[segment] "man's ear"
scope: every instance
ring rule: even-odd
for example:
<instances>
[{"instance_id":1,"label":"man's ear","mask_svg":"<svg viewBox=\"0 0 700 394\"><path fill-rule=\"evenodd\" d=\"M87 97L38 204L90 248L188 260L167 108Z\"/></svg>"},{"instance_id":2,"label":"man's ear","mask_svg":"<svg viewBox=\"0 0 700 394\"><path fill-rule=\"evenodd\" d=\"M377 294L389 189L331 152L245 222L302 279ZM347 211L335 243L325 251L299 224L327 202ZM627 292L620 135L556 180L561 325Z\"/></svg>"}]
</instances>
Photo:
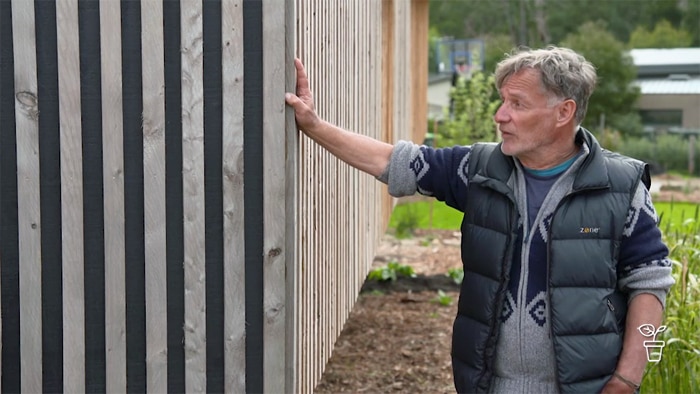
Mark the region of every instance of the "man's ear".
<instances>
[{"instance_id":1,"label":"man's ear","mask_svg":"<svg viewBox=\"0 0 700 394\"><path fill-rule=\"evenodd\" d=\"M576 111L577 106L574 100L568 99L559 104L559 108L557 114L557 123L563 125L573 121Z\"/></svg>"}]
</instances>

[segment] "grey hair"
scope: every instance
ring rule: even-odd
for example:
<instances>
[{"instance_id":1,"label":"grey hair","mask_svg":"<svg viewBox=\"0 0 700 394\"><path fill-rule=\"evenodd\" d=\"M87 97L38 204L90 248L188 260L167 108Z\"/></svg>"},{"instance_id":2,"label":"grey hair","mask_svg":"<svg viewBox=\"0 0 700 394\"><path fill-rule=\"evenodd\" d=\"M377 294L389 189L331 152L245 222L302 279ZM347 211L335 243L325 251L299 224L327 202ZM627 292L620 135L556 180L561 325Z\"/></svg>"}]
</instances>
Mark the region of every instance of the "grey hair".
<instances>
[{"instance_id":1,"label":"grey hair","mask_svg":"<svg viewBox=\"0 0 700 394\"><path fill-rule=\"evenodd\" d=\"M501 87L510 76L528 68L539 71L542 86L546 92L555 96L560 99L572 99L576 104L575 118L577 125L581 125L586 113L589 99L595 87L597 78L594 66L581 55L570 49L552 46L534 50L527 48L521 48L514 51L503 60L497 64L495 72L496 87L500 90Z\"/></svg>"}]
</instances>

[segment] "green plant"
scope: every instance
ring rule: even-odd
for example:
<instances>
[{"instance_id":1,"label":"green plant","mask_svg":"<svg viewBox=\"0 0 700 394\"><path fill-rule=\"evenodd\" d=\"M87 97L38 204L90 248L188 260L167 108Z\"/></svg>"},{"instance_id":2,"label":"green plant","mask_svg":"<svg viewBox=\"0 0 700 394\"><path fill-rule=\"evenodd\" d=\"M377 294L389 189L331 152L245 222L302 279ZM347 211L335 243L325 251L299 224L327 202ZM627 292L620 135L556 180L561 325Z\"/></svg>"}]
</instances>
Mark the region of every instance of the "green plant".
<instances>
[{"instance_id":1,"label":"green plant","mask_svg":"<svg viewBox=\"0 0 700 394\"><path fill-rule=\"evenodd\" d=\"M435 238L434 236L430 235L428 235L420 242L421 246L428 246L432 243Z\"/></svg>"},{"instance_id":2,"label":"green plant","mask_svg":"<svg viewBox=\"0 0 700 394\"><path fill-rule=\"evenodd\" d=\"M414 269L410 266L404 264L400 264L395 261L389 261L386 266L376 268L370 271L367 278L368 280L385 281L389 280L394 281L399 277L410 277L412 278L416 276Z\"/></svg>"},{"instance_id":3,"label":"green plant","mask_svg":"<svg viewBox=\"0 0 700 394\"><path fill-rule=\"evenodd\" d=\"M464 272L462 267L458 267L460 268L452 268L448 269L448 271L447 276L448 276L458 285L462 283L464 276Z\"/></svg>"},{"instance_id":4,"label":"green plant","mask_svg":"<svg viewBox=\"0 0 700 394\"><path fill-rule=\"evenodd\" d=\"M453 301L453 298L442 290L438 290L437 296L432 300L442 306L448 306L452 305Z\"/></svg>"},{"instance_id":5,"label":"green plant","mask_svg":"<svg viewBox=\"0 0 700 394\"><path fill-rule=\"evenodd\" d=\"M619 146L619 152L625 155L636 158L654 165L657 171L671 171L683 174L687 174L689 169L689 151L690 147L688 139L678 135L670 134L658 134L650 137L632 138L626 138L624 143ZM700 168L700 154L696 154L694 160L694 169ZM695 142L695 152L700 152L700 139Z\"/></svg>"},{"instance_id":6,"label":"green plant","mask_svg":"<svg viewBox=\"0 0 700 394\"><path fill-rule=\"evenodd\" d=\"M400 221L405 220L404 216L408 214L416 216L417 223L414 229L442 229L459 230L463 214L457 210L448 206L444 202L438 201L432 202L432 211L431 210L431 201L416 201L418 202L403 203L396 206L390 219L389 227L396 230ZM430 222L431 211L432 213L432 226Z\"/></svg>"},{"instance_id":7,"label":"green plant","mask_svg":"<svg viewBox=\"0 0 700 394\"><path fill-rule=\"evenodd\" d=\"M693 41L692 33L681 28L679 29L673 26L668 20L662 19L656 23L655 27L651 31L644 26L637 26L630 36L630 46L633 48L675 48L690 47Z\"/></svg>"},{"instance_id":8,"label":"green plant","mask_svg":"<svg viewBox=\"0 0 700 394\"><path fill-rule=\"evenodd\" d=\"M419 214L410 206L404 210L399 213L397 213L395 225L396 231L396 237L400 239L404 238L408 238L412 236L415 230L418 226L420 219Z\"/></svg>"},{"instance_id":9,"label":"green plant","mask_svg":"<svg viewBox=\"0 0 700 394\"><path fill-rule=\"evenodd\" d=\"M447 109L446 120L439 129L438 146L468 145L480 141L496 141L496 126L493 120L493 116L499 104L499 100L495 96L495 84L493 75L488 76L482 72L475 72L470 79L459 78L455 87L450 90L450 98L454 106Z\"/></svg>"},{"instance_id":10,"label":"green plant","mask_svg":"<svg viewBox=\"0 0 700 394\"><path fill-rule=\"evenodd\" d=\"M649 364L642 385L642 392L661 393L691 393L700 392L700 308L700 206L696 206L694 213L683 210L684 215L679 216L672 211L679 210L679 204L667 206L669 220L663 218L659 223L670 251L670 256L673 261L673 276L676 281L667 298L665 312L665 322L667 329L657 338L665 341L662 357L659 362Z\"/></svg>"},{"instance_id":11,"label":"green plant","mask_svg":"<svg viewBox=\"0 0 700 394\"><path fill-rule=\"evenodd\" d=\"M595 66L598 77L598 84L589 101L586 118L583 123L592 127L599 124L603 116L611 122L617 117L636 111L634 105L640 95L639 87L634 84L637 72L631 56L626 49L625 44L619 40L609 31L606 23L601 21L580 23L576 31L567 35L560 45L566 47L571 48L582 55ZM627 130L617 129L622 132Z\"/></svg>"}]
</instances>

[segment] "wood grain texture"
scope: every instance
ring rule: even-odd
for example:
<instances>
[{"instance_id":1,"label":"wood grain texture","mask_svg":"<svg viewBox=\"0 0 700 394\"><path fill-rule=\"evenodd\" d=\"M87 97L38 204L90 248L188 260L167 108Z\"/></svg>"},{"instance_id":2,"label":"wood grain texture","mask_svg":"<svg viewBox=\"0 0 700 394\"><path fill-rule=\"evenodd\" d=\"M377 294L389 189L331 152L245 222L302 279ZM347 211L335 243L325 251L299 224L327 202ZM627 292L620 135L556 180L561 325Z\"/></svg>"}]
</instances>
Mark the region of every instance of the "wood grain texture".
<instances>
[{"instance_id":1,"label":"wood grain texture","mask_svg":"<svg viewBox=\"0 0 700 394\"><path fill-rule=\"evenodd\" d=\"M264 388L266 392L285 392L286 330L286 282L285 278L286 260L286 223L285 154L286 150L284 94L286 90L285 54L286 10L278 0L263 0L263 98L263 170L265 175L263 181L264 199L263 203L264 217L263 261L264 307L263 341L264 345L263 366L265 375Z\"/></svg>"},{"instance_id":2,"label":"wood grain texture","mask_svg":"<svg viewBox=\"0 0 700 394\"><path fill-rule=\"evenodd\" d=\"M244 75L242 58L243 50L243 23L242 0L222 2L222 65L224 70L222 83L223 97L223 198L224 220L224 295L225 383L225 391L234 393L246 391L245 335L246 333L245 320L239 317L245 316L245 253L244 224L244 188L243 107L244 103L243 96Z\"/></svg>"},{"instance_id":3,"label":"wood grain texture","mask_svg":"<svg viewBox=\"0 0 700 394\"><path fill-rule=\"evenodd\" d=\"M375 179L344 164L296 130L292 111L284 105L284 91L294 91L295 75L291 59L298 55L305 63L320 116L347 129L389 142L411 138L411 133L426 123L411 108L420 109L420 100L412 96L414 82L413 63L421 57L413 48L427 29L419 12L427 1L363 0L263 0L263 109L264 229L263 250L246 252L244 228L244 139L243 0L221 1L222 35L223 151L224 295L224 387L227 392L246 392L246 351L262 351L265 391L310 393L314 390L371 265L375 247L384 230L394 202ZM184 309L185 391L206 392L206 292L203 52L202 1L181 0L182 161L184 261ZM141 5L144 191L144 238L146 268L146 384L148 391L167 391L167 318L164 103L163 4L158 0L143 0ZM37 86L34 2L12 0L15 72L18 164L21 339L22 391L42 391L41 269L41 237ZM126 392L125 211L122 93L121 3L114 0L100 2L100 20L104 203L106 392ZM76 0L58 3L61 142L61 187L63 227L64 293L64 376L66 391L83 391L85 368L81 355L84 336L82 225L79 77ZM262 255L264 287L263 312L264 349L246 349L245 254Z\"/></svg>"},{"instance_id":4,"label":"wood grain texture","mask_svg":"<svg viewBox=\"0 0 700 394\"><path fill-rule=\"evenodd\" d=\"M411 61L414 66L410 71L413 82L413 88L416 93L421 92L427 92L428 88L429 65L428 56L428 45L411 47ZM412 7L411 12L411 42L418 42L424 37L428 36L428 30L429 0L413 0L411 3ZM427 100L425 95L412 94L412 121L413 125L412 136L412 140L418 143L422 143L425 137L427 124L424 120L427 119Z\"/></svg>"},{"instance_id":5,"label":"wood grain texture","mask_svg":"<svg viewBox=\"0 0 700 394\"><path fill-rule=\"evenodd\" d=\"M145 276L146 312L146 352L147 388L149 392L167 392L167 336L163 334L163 327L167 327L166 251L165 162L165 102L163 20L162 1L141 1L142 27L142 59L143 105L144 215Z\"/></svg>"},{"instance_id":6,"label":"wood grain texture","mask_svg":"<svg viewBox=\"0 0 700 394\"><path fill-rule=\"evenodd\" d=\"M206 333L205 256L204 165L203 134L204 130L203 113L203 48L202 9L201 1L187 0L181 3L182 82L183 174L184 249L185 291L185 344L186 392L202 392L206 390Z\"/></svg>"},{"instance_id":7,"label":"wood grain texture","mask_svg":"<svg viewBox=\"0 0 700 394\"><path fill-rule=\"evenodd\" d=\"M295 365L297 354L297 343L299 339L298 325L299 317L297 312L296 295L299 287L297 260L299 246L296 241L298 223L297 219L298 183L298 134L294 114L290 107L285 107L285 125L284 129L285 137L285 210L286 222L285 233L286 301L286 316L285 329L286 333L285 356L285 392L292 392L296 389L299 378ZM293 61L295 54L295 41L296 9L294 0L285 0L285 89L289 92L295 91L296 83L296 71Z\"/></svg>"},{"instance_id":8,"label":"wood grain texture","mask_svg":"<svg viewBox=\"0 0 700 394\"><path fill-rule=\"evenodd\" d=\"M19 279L21 375L21 387L24 392L42 392L42 325L41 296L41 232L39 174L38 108L35 22L34 3L23 0L12 0L12 18L15 78L15 106L17 153L18 222L19 226Z\"/></svg>"},{"instance_id":9,"label":"wood grain texture","mask_svg":"<svg viewBox=\"0 0 700 394\"><path fill-rule=\"evenodd\" d=\"M78 0L67 0L56 3L58 58L58 82L59 88L61 191L62 247L63 275L62 279L63 295L63 364L64 388L66 392L85 392L85 326L83 218L82 147L81 116L80 61L78 25Z\"/></svg>"},{"instance_id":10,"label":"wood grain texture","mask_svg":"<svg viewBox=\"0 0 700 394\"><path fill-rule=\"evenodd\" d=\"M295 304L294 319L296 381L294 392L312 392L332 351L333 345L349 315L359 290L372 263L375 248L384 232L394 201L386 193L386 188L371 177L340 162L306 137L302 137L294 151L297 156L296 224L294 238L298 247L295 258L296 288L287 302ZM421 101L413 98L412 49L428 37L421 37L424 26L412 35L411 18L414 7L411 1L323 0L312 2L296 0L296 27L296 54L305 64L314 96L317 111L321 117L346 129L392 143L402 139L410 140L416 122L420 128L425 123L411 113L411 107Z\"/></svg>"},{"instance_id":11,"label":"wood grain texture","mask_svg":"<svg viewBox=\"0 0 700 394\"><path fill-rule=\"evenodd\" d=\"M124 237L125 225L124 189L123 132L121 52L121 11L119 1L104 1L100 5L101 74L102 96L103 162L105 265L105 300L106 392L126 392L126 346L125 263L125 241Z\"/></svg>"},{"instance_id":12,"label":"wood grain texture","mask_svg":"<svg viewBox=\"0 0 700 394\"><path fill-rule=\"evenodd\" d=\"M105 1L100 4L100 37L102 77L102 140L104 196L105 278L105 340L106 386L107 392L126 392L126 306L124 228L124 134L122 113L121 32L121 11L118 1Z\"/></svg>"}]
</instances>

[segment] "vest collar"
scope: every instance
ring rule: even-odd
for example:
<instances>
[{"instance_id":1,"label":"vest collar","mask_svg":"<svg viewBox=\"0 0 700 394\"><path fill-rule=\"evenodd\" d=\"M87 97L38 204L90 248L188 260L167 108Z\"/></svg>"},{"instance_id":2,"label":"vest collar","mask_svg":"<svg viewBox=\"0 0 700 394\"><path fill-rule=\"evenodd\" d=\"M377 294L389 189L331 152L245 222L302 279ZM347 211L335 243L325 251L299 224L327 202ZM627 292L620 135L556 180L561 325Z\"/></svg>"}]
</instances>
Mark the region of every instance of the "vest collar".
<instances>
[{"instance_id":1,"label":"vest collar","mask_svg":"<svg viewBox=\"0 0 700 394\"><path fill-rule=\"evenodd\" d=\"M576 137L577 143L584 143L588 148L588 153L580 167L573 184L572 188L574 192L589 189L594 189L609 188L610 184L607 166L605 164L600 145L593 135L583 127L579 127Z\"/></svg>"},{"instance_id":2,"label":"vest collar","mask_svg":"<svg viewBox=\"0 0 700 394\"><path fill-rule=\"evenodd\" d=\"M575 138L577 143L581 145L585 144L588 151L580 168L576 175L572 188L574 192L590 189L610 188L608 172L599 143L591 133L583 127L579 127ZM503 154L500 148L501 144L499 142L498 146L490 156L486 165L479 170L476 175L491 179L497 180L505 186L515 170L516 166L513 158ZM493 187L500 190L502 187Z\"/></svg>"}]
</instances>

